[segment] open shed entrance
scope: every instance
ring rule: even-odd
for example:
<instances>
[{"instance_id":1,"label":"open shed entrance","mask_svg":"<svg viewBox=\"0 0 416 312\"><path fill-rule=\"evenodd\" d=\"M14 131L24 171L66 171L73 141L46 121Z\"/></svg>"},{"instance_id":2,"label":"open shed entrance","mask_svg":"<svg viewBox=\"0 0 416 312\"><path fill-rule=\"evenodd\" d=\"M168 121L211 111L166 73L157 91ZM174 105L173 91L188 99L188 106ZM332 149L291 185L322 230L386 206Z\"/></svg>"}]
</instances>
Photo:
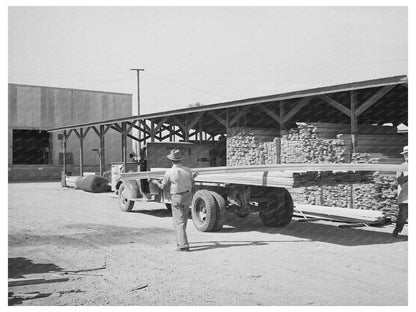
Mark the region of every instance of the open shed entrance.
<instances>
[{"instance_id":1,"label":"open shed entrance","mask_svg":"<svg viewBox=\"0 0 416 312\"><path fill-rule=\"evenodd\" d=\"M50 144L50 135L47 131L39 130L25 130L13 129L13 164L49 164Z\"/></svg>"}]
</instances>

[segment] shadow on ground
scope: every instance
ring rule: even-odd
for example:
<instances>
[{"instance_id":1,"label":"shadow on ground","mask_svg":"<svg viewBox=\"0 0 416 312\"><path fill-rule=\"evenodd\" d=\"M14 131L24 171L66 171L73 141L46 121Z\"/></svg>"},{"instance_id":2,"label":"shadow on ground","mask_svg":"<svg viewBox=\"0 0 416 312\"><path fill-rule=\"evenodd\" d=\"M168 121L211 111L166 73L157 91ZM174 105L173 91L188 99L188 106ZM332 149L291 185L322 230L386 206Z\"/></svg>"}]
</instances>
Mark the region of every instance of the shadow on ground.
<instances>
[{"instance_id":1,"label":"shadow on ground","mask_svg":"<svg viewBox=\"0 0 416 312\"><path fill-rule=\"evenodd\" d=\"M408 240L407 235L402 235L395 239L390 233L375 231L368 229L364 230L359 228L339 228L337 223L327 224L312 222L299 222L293 221L288 225L284 227L269 227L264 225L256 215L251 215L245 218L236 218L231 215L227 215L225 226L220 232L227 233L249 232L252 231L291 236L303 239L347 246L354 246L380 244L390 244Z\"/></svg>"},{"instance_id":2,"label":"shadow on ground","mask_svg":"<svg viewBox=\"0 0 416 312\"><path fill-rule=\"evenodd\" d=\"M52 263L35 263L31 260L23 257L18 257L16 258L8 258L8 278L22 278L23 275L39 273L58 272L63 270L62 268Z\"/></svg>"}]
</instances>

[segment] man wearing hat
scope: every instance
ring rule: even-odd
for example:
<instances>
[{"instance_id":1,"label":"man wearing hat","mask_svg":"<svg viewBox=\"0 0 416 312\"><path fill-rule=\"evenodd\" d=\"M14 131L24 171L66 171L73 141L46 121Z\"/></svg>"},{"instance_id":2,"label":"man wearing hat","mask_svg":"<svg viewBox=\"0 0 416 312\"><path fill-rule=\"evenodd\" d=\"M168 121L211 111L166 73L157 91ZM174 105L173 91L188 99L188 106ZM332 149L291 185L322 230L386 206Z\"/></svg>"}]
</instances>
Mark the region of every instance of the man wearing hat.
<instances>
[{"instance_id":1,"label":"man wearing hat","mask_svg":"<svg viewBox=\"0 0 416 312\"><path fill-rule=\"evenodd\" d=\"M398 174L397 180L398 186L398 205L399 209L396 221L396 226L393 232L393 237L398 237L398 235L402 230L405 224L408 217L408 171L403 171ZM404 164L408 164L408 146L404 146L402 154L405 160Z\"/></svg>"},{"instance_id":2,"label":"man wearing hat","mask_svg":"<svg viewBox=\"0 0 416 312\"><path fill-rule=\"evenodd\" d=\"M175 149L166 157L172 161L172 167L166 171L165 175L162 181L152 180L160 189L170 186L170 190L172 206L172 212L173 222L176 233L177 251L189 251L189 244L187 239L186 230L187 221L189 213L189 209L192 199L192 191L194 184L194 178L190 168L184 166L180 163L182 158L180 150Z\"/></svg>"}]
</instances>

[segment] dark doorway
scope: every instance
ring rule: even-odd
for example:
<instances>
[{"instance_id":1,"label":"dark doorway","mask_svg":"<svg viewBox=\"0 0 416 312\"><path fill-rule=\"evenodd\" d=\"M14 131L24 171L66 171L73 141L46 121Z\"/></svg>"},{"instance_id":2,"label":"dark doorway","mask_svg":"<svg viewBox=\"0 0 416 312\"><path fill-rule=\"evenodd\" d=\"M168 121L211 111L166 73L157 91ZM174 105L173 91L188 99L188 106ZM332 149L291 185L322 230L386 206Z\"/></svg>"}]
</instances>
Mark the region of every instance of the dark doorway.
<instances>
[{"instance_id":1,"label":"dark doorway","mask_svg":"<svg viewBox=\"0 0 416 312\"><path fill-rule=\"evenodd\" d=\"M50 135L48 132L40 130L13 130L13 164L49 164L50 140Z\"/></svg>"}]
</instances>

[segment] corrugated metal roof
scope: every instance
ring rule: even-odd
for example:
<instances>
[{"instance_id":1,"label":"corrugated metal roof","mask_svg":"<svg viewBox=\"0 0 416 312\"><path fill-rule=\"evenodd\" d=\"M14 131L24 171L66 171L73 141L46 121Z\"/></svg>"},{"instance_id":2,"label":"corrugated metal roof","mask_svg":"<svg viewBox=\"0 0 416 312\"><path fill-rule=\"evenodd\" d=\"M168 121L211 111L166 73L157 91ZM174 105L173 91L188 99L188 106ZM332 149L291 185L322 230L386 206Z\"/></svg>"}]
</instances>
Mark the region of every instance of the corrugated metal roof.
<instances>
[{"instance_id":1,"label":"corrugated metal roof","mask_svg":"<svg viewBox=\"0 0 416 312\"><path fill-rule=\"evenodd\" d=\"M380 78L369 80L348 83L302 90L289 92L278 94L245 99L219 103L203 106L187 108L134 116L109 120L105 120L98 122L88 123L68 126L50 129L47 131L58 131L68 129L92 126L97 125L110 124L116 122L131 121L133 120L158 118L200 112L208 111L226 108L250 105L299 98L324 94L370 88L399 84L408 84L408 79L407 75L399 75L401 76L396 76Z\"/></svg>"}]
</instances>

